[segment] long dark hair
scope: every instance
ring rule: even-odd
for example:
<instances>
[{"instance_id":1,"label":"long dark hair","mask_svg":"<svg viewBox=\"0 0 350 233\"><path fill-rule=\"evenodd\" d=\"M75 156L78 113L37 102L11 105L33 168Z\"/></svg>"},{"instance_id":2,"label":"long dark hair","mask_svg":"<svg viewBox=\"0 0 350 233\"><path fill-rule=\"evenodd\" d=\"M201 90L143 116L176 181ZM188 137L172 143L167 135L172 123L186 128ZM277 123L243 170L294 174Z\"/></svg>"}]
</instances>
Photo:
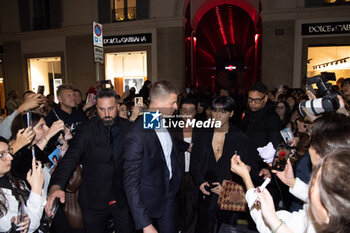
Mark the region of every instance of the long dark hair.
<instances>
[{"instance_id":1,"label":"long dark hair","mask_svg":"<svg viewBox=\"0 0 350 233\"><path fill-rule=\"evenodd\" d=\"M313 169L309 192L309 197L311 197L311 192L315 185L315 181L318 174L320 172L319 190L321 203L327 210L329 218L329 223L321 225L320 233L346 233L350 232L350 194L349 196L350 190L350 150L338 150L326 155L323 161Z\"/></svg>"},{"instance_id":2,"label":"long dark hair","mask_svg":"<svg viewBox=\"0 0 350 233\"><path fill-rule=\"evenodd\" d=\"M7 176L10 181L11 185L12 185L14 194L17 200L21 195L25 200L29 196L29 192L26 188L24 181L19 180L12 176L10 172L4 175ZM6 197L1 187L0 188L0 218L4 216L7 212L8 210L6 202L7 202ZM8 144L8 140L2 137L0 137L0 142L2 142Z\"/></svg>"},{"instance_id":3,"label":"long dark hair","mask_svg":"<svg viewBox=\"0 0 350 233\"><path fill-rule=\"evenodd\" d=\"M285 108L285 112L283 116L283 119L281 119L282 122L284 127L286 127L286 126L290 121L291 110L289 104L285 101L278 101L275 106L276 109L278 106L278 104L283 104Z\"/></svg>"},{"instance_id":4,"label":"long dark hair","mask_svg":"<svg viewBox=\"0 0 350 233\"><path fill-rule=\"evenodd\" d=\"M27 128L27 115L25 114L18 114L14 119L11 126L11 132L12 134L10 140L16 139L17 133L20 129ZM32 123L32 127L35 127L38 123L42 117L40 114L33 112L31 113Z\"/></svg>"},{"instance_id":5,"label":"long dark hair","mask_svg":"<svg viewBox=\"0 0 350 233\"><path fill-rule=\"evenodd\" d=\"M328 113L323 113L321 117L316 120L313 124L311 129L310 146L312 146L321 157L335 150L341 149L350 148L350 118L342 114L338 114L334 112L326 112Z\"/></svg>"}]
</instances>

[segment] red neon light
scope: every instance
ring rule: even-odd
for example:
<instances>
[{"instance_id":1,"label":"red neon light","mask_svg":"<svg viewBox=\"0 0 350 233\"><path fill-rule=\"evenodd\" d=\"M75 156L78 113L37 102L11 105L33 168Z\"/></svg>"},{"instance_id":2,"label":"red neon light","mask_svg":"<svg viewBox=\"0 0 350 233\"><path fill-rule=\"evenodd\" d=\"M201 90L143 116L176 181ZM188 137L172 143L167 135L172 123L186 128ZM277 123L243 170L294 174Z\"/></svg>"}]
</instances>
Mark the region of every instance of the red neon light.
<instances>
[{"instance_id":1,"label":"red neon light","mask_svg":"<svg viewBox=\"0 0 350 233\"><path fill-rule=\"evenodd\" d=\"M210 60L211 63L215 64L215 60L212 55L202 48L198 48L200 49L198 51Z\"/></svg>"},{"instance_id":2,"label":"red neon light","mask_svg":"<svg viewBox=\"0 0 350 233\"><path fill-rule=\"evenodd\" d=\"M228 13L229 17L228 22L229 20L229 27L230 37L231 41L230 39L231 44L235 44L234 33L233 22L232 7L230 4Z\"/></svg>"},{"instance_id":3,"label":"red neon light","mask_svg":"<svg viewBox=\"0 0 350 233\"><path fill-rule=\"evenodd\" d=\"M259 18L259 13L257 8L249 1L242 1L222 0L206 0L196 11L192 18L191 22L193 30L197 30L198 25L203 16L211 9L218 6L226 4L229 5L234 5L241 8L249 14L255 26L257 25L260 17Z\"/></svg>"},{"instance_id":4,"label":"red neon light","mask_svg":"<svg viewBox=\"0 0 350 233\"><path fill-rule=\"evenodd\" d=\"M220 32L221 33L224 44L225 45L227 45L227 41L226 36L225 34L223 25L221 15L219 11L219 7L216 7L216 14L218 21Z\"/></svg>"},{"instance_id":5,"label":"red neon light","mask_svg":"<svg viewBox=\"0 0 350 233\"><path fill-rule=\"evenodd\" d=\"M225 69L231 71L236 70L236 66L230 65L228 66L226 66Z\"/></svg>"},{"instance_id":6,"label":"red neon light","mask_svg":"<svg viewBox=\"0 0 350 233\"><path fill-rule=\"evenodd\" d=\"M260 36L257 32L257 34L255 34L255 44L259 43L258 42L258 40Z\"/></svg>"},{"instance_id":7,"label":"red neon light","mask_svg":"<svg viewBox=\"0 0 350 233\"><path fill-rule=\"evenodd\" d=\"M217 50L216 46L212 40L210 32L208 32L208 28L204 28L203 26L203 30L202 30L204 34L204 35L208 40L208 41L210 44L212 51L213 49L214 54L216 54Z\"/></svg>"}]
</instances>

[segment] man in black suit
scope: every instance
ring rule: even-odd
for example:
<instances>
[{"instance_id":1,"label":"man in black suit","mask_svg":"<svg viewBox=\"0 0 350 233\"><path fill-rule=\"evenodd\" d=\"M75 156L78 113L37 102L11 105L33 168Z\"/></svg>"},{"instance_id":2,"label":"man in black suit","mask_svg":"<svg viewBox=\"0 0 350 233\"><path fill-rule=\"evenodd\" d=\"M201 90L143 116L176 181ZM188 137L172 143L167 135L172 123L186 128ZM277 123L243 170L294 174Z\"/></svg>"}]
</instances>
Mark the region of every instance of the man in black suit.
<instances>
[{"instance_id":1,"label":"man in black suit","mask_svg":"<svg viewBox=\"0 0 350 233\"><path fill-rule=\"evenodd\" d=\"M86 233L106 232L109 217L113 217L116 232L122 232L124 233L133 232L133 224L125 195L123 183L123 146L122 142L128 126L130 125L129 121L118 117L117 115L119 106L117 102L118 98L114 90L105 88L98 91L96 95L96 106L98 116L92 119L78 127L77 132L68 150L56 168L51 178L51 185L45 210L49 216L53 214L51 211L53 201L57 198L64 204L65 198L64 188L77 166L82 163L82 175L83 181L80 187L78 201L81 207L84 226Z\"/></svg>"},{"instance_id":2,"label":"man in black suit","mask_svg":"<svg viewBox=\"0 0 350 233\"><path fill-rule=\"evenodd\" d=\"M177 147L181 146L177 140L175 140L166 128L158 129L144 129L143 124L143 119L141 116L129 129L126 138L124 148L124 184L129 204L135 223L136 229L143 229L143 233L178 233L178 219L176 207L175 196L179 189L181 181L181 172L178 155L178 151ZM150 112L154 112L161 113L163 117L166 115L171 115L177 108L177 100L178 90L170 83L166 81L159 81L154 84L150 91ZM188 144L183 144L181 149L188 150Z\"/></svg>"}]
</instances>

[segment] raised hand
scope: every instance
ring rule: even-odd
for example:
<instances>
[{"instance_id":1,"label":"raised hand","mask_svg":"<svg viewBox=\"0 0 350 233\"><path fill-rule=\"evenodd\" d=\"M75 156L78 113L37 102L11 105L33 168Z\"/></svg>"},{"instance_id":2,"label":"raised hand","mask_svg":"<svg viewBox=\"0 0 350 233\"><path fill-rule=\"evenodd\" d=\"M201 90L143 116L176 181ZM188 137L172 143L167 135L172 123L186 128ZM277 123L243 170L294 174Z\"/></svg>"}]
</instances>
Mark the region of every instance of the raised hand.
<instances>
[{"instance_id":1,"label":"raised hand","mask_svg":"<svg viewBox=\"0 0 350 233\"><path fill-rule=\"evenodd\" d=\"M242 177L243 177L248 174L249 176L249 167L243 162L241 160L239 155L234 154L231 159L231 171Z\"/></svg>"},{"instance_id":2,"label":"raised hand","mask_svg":"<svg viewBox=\"0 0 350 233\"><path fill-rule=\"evenodd\" d=\"M272 170L272 172L277 174L278 178L285 184L290 187L293 188L295 183L295 179L292 165L291 164L290 159L288 158L286 166L284 170L285 171L280 171Z\"/></svg>"},{"instance_id":3,"label":"raised hand","mask_svg":"<svg viewBox=\"0 0 350 233\"><path fill-rule=\"evenodd\" d=\"M244 164L245 163L241 161L240 156L239 156L236 154L234 154L231 159L231 171L242 177L243 180L245 184L247 190L253 188L254 188L254 186L249 173L250 171L250 167Z\"/></svg>"},{"instance_id":4,"label":"raised hand","mask_svg":"<svg viewBox=\"0 0 350 233\"><path fill-rule=\"evenodd\" d=\"M54 122L49 129L46 135L45 136L47 139L48 140L55 135L60 131L63 131L65 127L64 124L65 123L61 120L58 120Z\"/></svg>"},{"instance_id":5,"label":"raised hand","mask_svg":"<svg viewBox=\"0 0 350 233\"><path fill-rule=\"evenodd\" d=\"M17 132L16 139L12 145L11 144L12 152L14 154L22 148L30 143L31 143L35 136L35 132L33 131L32 127L29 127L25 129L21 129Z\"/></svg>"},{"instance_id":6,"label":"raised hand","mask_svg":"<svg viewBox=\"0 0 350 233\"><path fill-rule=\"evenodd\" d=\"M94 102L95 94L91 93L89 93L87 97L87 101L86 103L83 107L83 111L85 111L89 108L95 105L95 100Z\"/></svg>"},{"instance_id":7,"label":"raised hand","mask_svg":"<svg viewBox=\"0 0 350 233\"><path fill-rule=\"evenodd\" d=\"M43 194L42 193L42 189L44 181L44 176L42 170L42 165L40 161L36 161L35 157L33 157L32 160L32 169L28 171L27 176L27 180L31 187L31 191L39 195Z\"/></svg>"},{"instance_id":8,"label":"raised hand","mask_svg":"<svg viewBox=\"0 0 350 233\"><path fill-rule=\"evenodd\" d=\"M34 109L40 106L43 102L43 100L41 94L34 94L30 96L29 96L26 101L22 104L21 104L17 110L20 113L26 111L30 111L28 110Z\"/></svg>"}]
</instances>

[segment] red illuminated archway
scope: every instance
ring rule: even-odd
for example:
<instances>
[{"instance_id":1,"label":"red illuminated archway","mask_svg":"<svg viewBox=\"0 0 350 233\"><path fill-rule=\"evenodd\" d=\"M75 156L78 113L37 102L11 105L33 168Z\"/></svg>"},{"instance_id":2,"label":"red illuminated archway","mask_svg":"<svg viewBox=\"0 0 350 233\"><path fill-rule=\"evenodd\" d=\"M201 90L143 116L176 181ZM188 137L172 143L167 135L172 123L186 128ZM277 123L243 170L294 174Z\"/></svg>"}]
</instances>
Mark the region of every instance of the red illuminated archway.
<instances>
[{"instance_id":1,"label":"red illuminated archway","mask_svg":"<svg viewBox=\"0 0 350 233\"><path fill-rule=\"evenodd\" d=\"M198 9L194 15L192 17L192 27L196 32L199 23L203 16L210 10L218 6L223 5L231 5L236 6L242 9L246 12L248 13L251 18L251 19L255 25L258 25L259 19L259 14L258 9L255 8L252 4L252 3L247 0L206 0ZM185 2L190 2L190 0L189 0Z\"/></svg>"},{"instance_id":2,"label":"red illuminated archway","mask_svg":"<svg viewBox=\"0 0 350 233\"><path fill-rule=\"evenodd\" d=\"M235 83L229 83L233 89L238 86L246 89L252 83L260 79L260 62L261 26L257 6L253 6L248 0L211 0L203 1L202 5L198 6L198 0L185 0L185 19L184 24L185 28L186 68L186 80L187 86L193 85L200 89L211 86L215 83L218 87L226 85L227 80L235 80ZM197 9L195 12L191 12L190 7L195 2ZM230 68L225 69L225 67L237 67L234 70Z\"/></svg>"}]
</instances>

